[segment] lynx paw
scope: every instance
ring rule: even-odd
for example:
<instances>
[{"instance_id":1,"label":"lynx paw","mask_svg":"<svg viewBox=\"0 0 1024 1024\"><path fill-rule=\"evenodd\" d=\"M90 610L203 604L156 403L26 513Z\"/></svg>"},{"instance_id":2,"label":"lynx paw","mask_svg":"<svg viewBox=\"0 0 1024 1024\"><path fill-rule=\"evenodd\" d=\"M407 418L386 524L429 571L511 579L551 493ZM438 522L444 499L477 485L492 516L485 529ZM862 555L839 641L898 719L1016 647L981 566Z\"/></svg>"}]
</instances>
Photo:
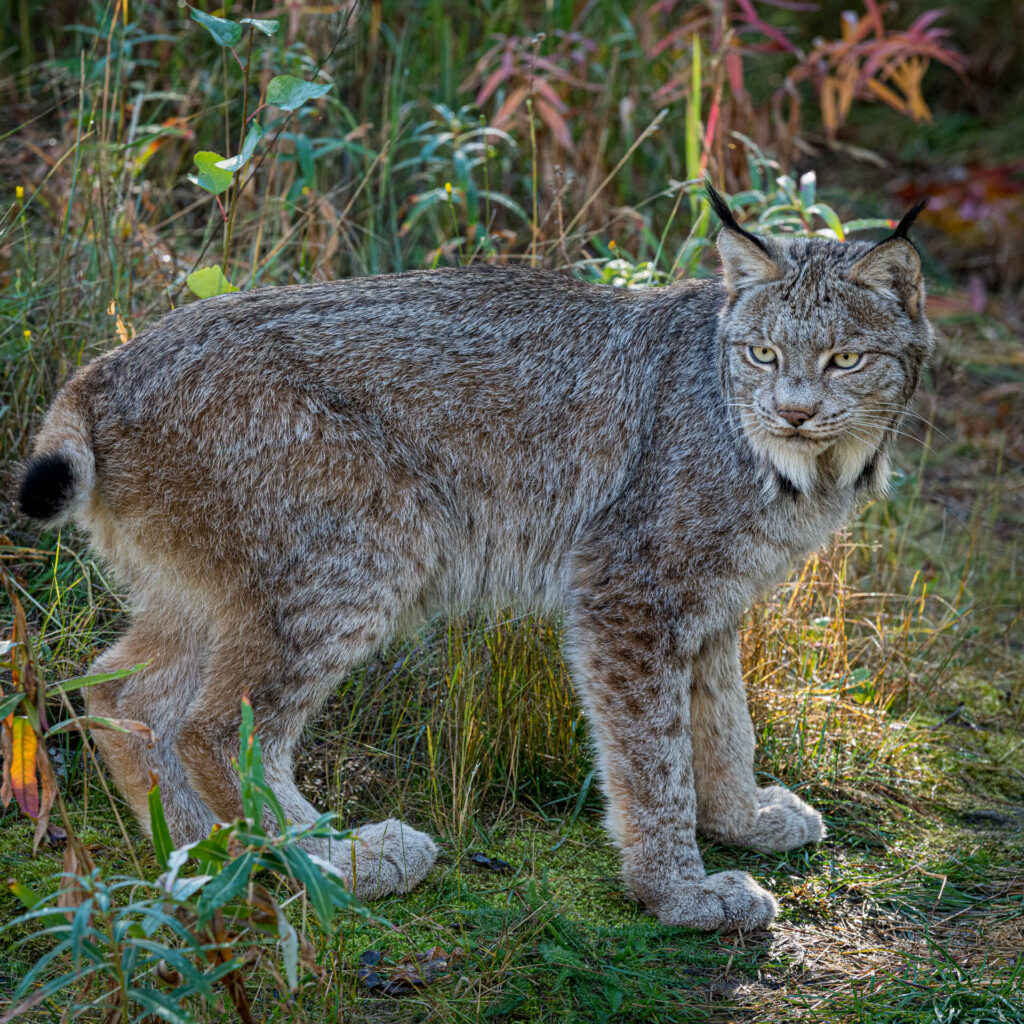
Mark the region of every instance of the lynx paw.
<instances>
[{"instance_id":1,"label":"lynx paw","mask_svg":"<svg viewBox=\"0 0 1024 1024\"><path fill-rule=\"evenodd\" d=\"M768 927L775 919L778 907L772 894L758 885L748 874L738 871L726 871L708 876L702 880L682 885L656 907L651 908L662 923L701 930L750 931Z\"/></svg>"},{"instance_id":2,"label":"lynx paw","mask_svg":"<svg viewBox=\"0 0 1024 1024\"><path fill-rule=\"evenodd\" d=\"M438 850L435 843L429 836L395 819L389 819L384 822L363 826L356 830L356 838L350 842L333 843L331 851L331 862L343 873L356 896L361 899L376 899L390 894L408 892L424 878L436 860Z\"/></svg>"},{"instance_id":3,"label":"lynx paw","mask_svg":"<svg viewBox=\"0 0 1024 1024\"><path fill-rule=\"evenodd\" d=\"M773 786L757 790L759 808L751 834L745 840L743 844L762 851L786 851L796 849L808 843L820 841L826 833L820 813L788 789L780 786Z\"/></svg>"}]
</instances>

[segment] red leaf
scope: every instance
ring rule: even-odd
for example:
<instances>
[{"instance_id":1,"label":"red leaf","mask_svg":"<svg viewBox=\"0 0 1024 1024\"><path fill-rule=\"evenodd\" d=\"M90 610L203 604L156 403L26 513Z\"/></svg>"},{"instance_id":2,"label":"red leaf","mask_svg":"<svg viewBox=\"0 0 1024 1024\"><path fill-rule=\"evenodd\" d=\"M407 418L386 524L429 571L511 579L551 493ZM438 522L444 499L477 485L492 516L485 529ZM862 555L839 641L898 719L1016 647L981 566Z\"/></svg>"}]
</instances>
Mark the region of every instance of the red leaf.
<instances>
[{"instance_id":1,"label":"red leaf","mask_svg":"<svg viewBox=\"0 0 1024 1024\"><path fill-rule=\"evenodd\" d=\"M573 148L571 134L565 121L559 113L544 100L539 98L535 100L538 113L556 139L565 149L569 150Z\"/></svg>"}]
</instances>

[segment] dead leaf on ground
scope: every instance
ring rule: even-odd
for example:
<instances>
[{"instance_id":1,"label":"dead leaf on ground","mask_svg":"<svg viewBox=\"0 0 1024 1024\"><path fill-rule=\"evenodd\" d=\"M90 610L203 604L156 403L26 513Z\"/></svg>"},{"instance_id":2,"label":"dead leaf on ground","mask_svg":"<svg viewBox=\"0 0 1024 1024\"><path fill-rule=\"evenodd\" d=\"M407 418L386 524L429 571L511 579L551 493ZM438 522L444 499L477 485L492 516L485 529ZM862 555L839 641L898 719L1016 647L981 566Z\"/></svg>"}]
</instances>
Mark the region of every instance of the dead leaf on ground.
<instances>
[{"instance_id":1,"label":"dead leaf on ground","mask_svg":"<svg viewBox=\"0 0 1024 1024\"><path fill-rule=\"evenodd\" d=\"M480 867L499 873L511 873L513 869L510 863L496 857L490 857L480 852L475 852L469 855L469 860L474 864Z\"/></svg>"},{"instance_id":2,"label":"dead leaf on ground","mask_svg":"<svg viewBox=\"0 0 1024 1024\"><path fill-rule=\"evenodd\" d=\"M400 996L407 995L433 983L446 973L450 966L465 955L461 947L454 947L450 952L437 945L426 951L407 954L392 967L387 975L380 969L385 954L378 950L368 950L360 955L357 976L360 983L364 988L388 996Z\"/></svg>"}]
</instances>

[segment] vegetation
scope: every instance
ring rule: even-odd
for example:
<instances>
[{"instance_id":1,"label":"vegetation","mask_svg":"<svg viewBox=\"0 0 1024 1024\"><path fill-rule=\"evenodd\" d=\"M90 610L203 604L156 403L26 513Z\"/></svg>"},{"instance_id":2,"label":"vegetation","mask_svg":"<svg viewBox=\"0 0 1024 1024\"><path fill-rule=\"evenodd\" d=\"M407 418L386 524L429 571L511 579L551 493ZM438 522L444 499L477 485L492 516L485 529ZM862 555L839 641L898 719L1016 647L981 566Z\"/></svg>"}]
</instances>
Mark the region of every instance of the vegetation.
<instances>
[{"instance_id":1,"label":"vegetation","mask_svg":"<svg viewBox=\"0 0 1024 1024\"><path fill-rule=\"evenodd\" d=\"M349 825L397 813L443 840L442 863L413 895L361 908L295 844L295 834L261 832L258 736L243 728L239 756L250 816L179 855L157 829L150 845L104 776L80 716L89 663L122 627L122 597L74 531L42 534L3 507L0 540L7 636L0 696L7 809L0 821L0 867L11 883L0 896L0 1019L325 1020L1004 1022L1024 1020L1024 674L1021 669L1021 581L1013 540L1022 527L1024 363L1020 353L1024 193L1015 141L1024 135L1024 105L1018 81L1021 11L986 0L945 12L867 2L848 18L833 2L639 3L392 3L188 6L0 0L0 351L0 439L7 486L48 401L75 366L129 338L172 306L220 291L486 259L557 267L625 288L714 273L713 225L698 195L704 174L726 187L740 216L761 230L870 234L922 192L934 197L923 234L940 348L902 446L896 488L745 620L744 662L759 739L759 773L804 791L826 816L830 836L821 846L782 856L706 847L709 869L742 865L777 893L785 913L769 934L711 937L662 927L621 896L614 853L603 834L583 720L558 653L559 624L504 611L432 624L366 663L343 684L306 737L300 776L309 796Z\"/></svg>"}]
</instances>

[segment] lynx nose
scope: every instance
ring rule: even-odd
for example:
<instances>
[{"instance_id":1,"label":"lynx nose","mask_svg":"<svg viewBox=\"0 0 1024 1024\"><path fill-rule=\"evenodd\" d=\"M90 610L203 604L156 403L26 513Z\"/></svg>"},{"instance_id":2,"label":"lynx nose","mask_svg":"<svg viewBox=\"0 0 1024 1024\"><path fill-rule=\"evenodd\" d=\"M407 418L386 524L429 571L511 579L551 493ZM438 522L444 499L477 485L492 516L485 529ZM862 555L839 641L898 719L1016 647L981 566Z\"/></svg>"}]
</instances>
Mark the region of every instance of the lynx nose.
<instances>
[{"instance_id":1,"label":"lynx nose","mask_svg":"<svg viewBox=\"0 0 1024 1024\"><path fill-rule=\"evenodd\" d=\"M791 425L795 427L799 427L813 416L817 410L817 407L812 408L802 407L790 407L788 408L777 408L777 413Z\"/></svg>"}]
</instances>

